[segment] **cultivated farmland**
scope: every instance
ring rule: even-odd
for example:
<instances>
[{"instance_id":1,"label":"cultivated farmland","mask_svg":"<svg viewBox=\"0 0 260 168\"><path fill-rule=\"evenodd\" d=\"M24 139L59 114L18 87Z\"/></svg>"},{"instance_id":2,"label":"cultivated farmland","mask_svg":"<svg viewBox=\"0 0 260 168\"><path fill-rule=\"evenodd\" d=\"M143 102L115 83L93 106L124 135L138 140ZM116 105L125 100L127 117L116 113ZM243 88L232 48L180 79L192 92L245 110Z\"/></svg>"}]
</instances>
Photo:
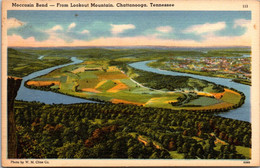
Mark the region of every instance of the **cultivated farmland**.
<instances>
[{"instance_id":1,"label":"cultivated farmland","mask_svg":"<svg viewBox=\"0 0 260 168\"><path fill-rule=\"evenodd\" d=\"M135 69L128 67L123 69L119 66L110 65L108 61L101 60L95 61L86 61L80 64L68 66L54 71L44 76L42 76L27 82L27 86L41 89L41 85L45 87L49 84L49 89L62 93L89 99L97 99L103 101L108 101L116 104L120 103L127 104L131 104L140 106L153 107L166 108L180 110L196 110L200 111L213 110L227 110L232 108L240 102L241 98L240 94L229 89L222 91L214 89L215 85L207 82L191 78L184 78L177 79L183 82L187 80L186 86L194 88L198 87L201 91L187 89L174 91L170 90L157 88L150 85L152 80L147 80L144 84L141 79L154 75L144 72L138 71ZM153 79L158 81L156 74ZM56 81L49 81L55 78Z\"/></svg>"}]
</instances>

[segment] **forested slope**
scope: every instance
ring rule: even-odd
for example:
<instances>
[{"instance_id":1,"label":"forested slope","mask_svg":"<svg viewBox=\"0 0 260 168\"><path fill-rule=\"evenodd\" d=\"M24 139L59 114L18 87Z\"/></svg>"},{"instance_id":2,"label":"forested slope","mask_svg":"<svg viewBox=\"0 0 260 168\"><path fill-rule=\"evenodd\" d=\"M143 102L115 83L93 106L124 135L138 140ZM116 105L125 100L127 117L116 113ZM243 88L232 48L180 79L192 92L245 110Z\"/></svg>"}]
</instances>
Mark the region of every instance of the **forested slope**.
<instances>
[{"instance_id":1,"label":"forested slope","mask_svg":"<svg viewBox=\"0 0 260 168\"><path fill-rule=\"evenodd\" d=\"M18 157L21 158L155 158L168 159L173 158L208 159L212 158L237 159L250 158L251 134L251 123L240 121L207 114L179 111L157 108L146 108L138 106L118 104L85 104L63 105L46 105L33 102L16 102L15 107L18 138Z\"/></svg>"}]
</instances>

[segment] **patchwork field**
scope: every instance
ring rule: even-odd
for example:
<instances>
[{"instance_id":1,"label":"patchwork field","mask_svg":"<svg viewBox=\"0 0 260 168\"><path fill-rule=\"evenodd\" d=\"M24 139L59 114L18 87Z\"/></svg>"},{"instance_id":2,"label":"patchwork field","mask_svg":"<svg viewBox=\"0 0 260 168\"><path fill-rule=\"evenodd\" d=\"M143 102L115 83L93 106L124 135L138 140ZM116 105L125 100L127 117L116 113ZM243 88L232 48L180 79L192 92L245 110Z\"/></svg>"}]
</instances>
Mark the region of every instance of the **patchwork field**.
<instances>
[{"instance_id":1,"label":"patchwork field","mask_svg":"<svg viewBox=\"0 0 260 168\"><path fill-rule=\"evenodd\" d=\"M84 63L69 66L58 69L44 76L42 76L27 82L27 86L35 87L39 88L49 86L49 90L55 89L59 92L89 99L89 98L93 98L105 101L109 101L116 104L121 103L128 104L132 104L140 106L165 108L174 109L197 110L227 109L239 102L241 98L240 94L229 89L225 89L224 92L218 93L210 93L213 91L208 86L208 91L200 92L181 91L175 92L162 89L161 90L157 90L146 87L128 76L138 76L132 72L124 72L116 66L111 66L105 61L85 61ZM193 79L189 79L190 85L204 85L198 81ZM178 102L183 104L176 106L172 104Z\"/></svg>"}]
</instances>

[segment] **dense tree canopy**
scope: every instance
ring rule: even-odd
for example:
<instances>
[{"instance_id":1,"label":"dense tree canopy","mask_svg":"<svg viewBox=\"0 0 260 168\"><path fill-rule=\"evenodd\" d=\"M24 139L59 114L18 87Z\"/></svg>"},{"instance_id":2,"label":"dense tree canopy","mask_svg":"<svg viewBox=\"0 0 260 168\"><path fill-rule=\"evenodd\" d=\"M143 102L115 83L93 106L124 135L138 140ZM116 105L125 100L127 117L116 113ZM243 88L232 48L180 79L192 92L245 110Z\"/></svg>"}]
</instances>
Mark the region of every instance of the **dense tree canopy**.
<instances>
[{"instance_id":1,"label":"dense tree canopy","mask_svg":"<svg viewBox=\"0 0 260 168\"><path fill-rule=\"evenodd\" d=\"M47 105L34 102L22 102L18 101L15 106L18 140L18 157L21 158L153 158L162 159L175 158L170 155L171 151L176 151L186 158L195 159L225 158L226 159L240 159L246 157L236 152L237 145L251 147L251 124L247 122L224 118L210 114L180 111L158 108L148 108L131 105L103 103L104 104L83 104L61 105ZM224 143L218 151L215 144L216 138Z\"/></svg>"}]
</instances>

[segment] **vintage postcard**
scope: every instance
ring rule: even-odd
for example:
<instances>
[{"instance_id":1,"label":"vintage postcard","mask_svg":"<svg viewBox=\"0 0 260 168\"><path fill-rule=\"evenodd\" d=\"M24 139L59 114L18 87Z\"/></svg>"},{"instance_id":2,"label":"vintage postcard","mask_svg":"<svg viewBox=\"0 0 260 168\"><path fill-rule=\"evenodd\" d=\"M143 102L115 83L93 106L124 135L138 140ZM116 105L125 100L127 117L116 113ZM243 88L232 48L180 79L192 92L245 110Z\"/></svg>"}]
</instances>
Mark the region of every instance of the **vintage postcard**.
<instances>
[{"instance_id":1,"label":"vintage postcard","mask_svg":"<svg viewBox=\"0 0 260 168\"><path fill-rule=\"evenodd\" d=\"M36 1L20 0L4 0L2 7L2 154L2 167L76 167L169 166L259 166L259 23L259 1L255 0L239 1L214 1L134 0L130 1L116 0L109 1L83 0L68 1L64 0L40 0Z\"/></svg>"}]
</instances>

